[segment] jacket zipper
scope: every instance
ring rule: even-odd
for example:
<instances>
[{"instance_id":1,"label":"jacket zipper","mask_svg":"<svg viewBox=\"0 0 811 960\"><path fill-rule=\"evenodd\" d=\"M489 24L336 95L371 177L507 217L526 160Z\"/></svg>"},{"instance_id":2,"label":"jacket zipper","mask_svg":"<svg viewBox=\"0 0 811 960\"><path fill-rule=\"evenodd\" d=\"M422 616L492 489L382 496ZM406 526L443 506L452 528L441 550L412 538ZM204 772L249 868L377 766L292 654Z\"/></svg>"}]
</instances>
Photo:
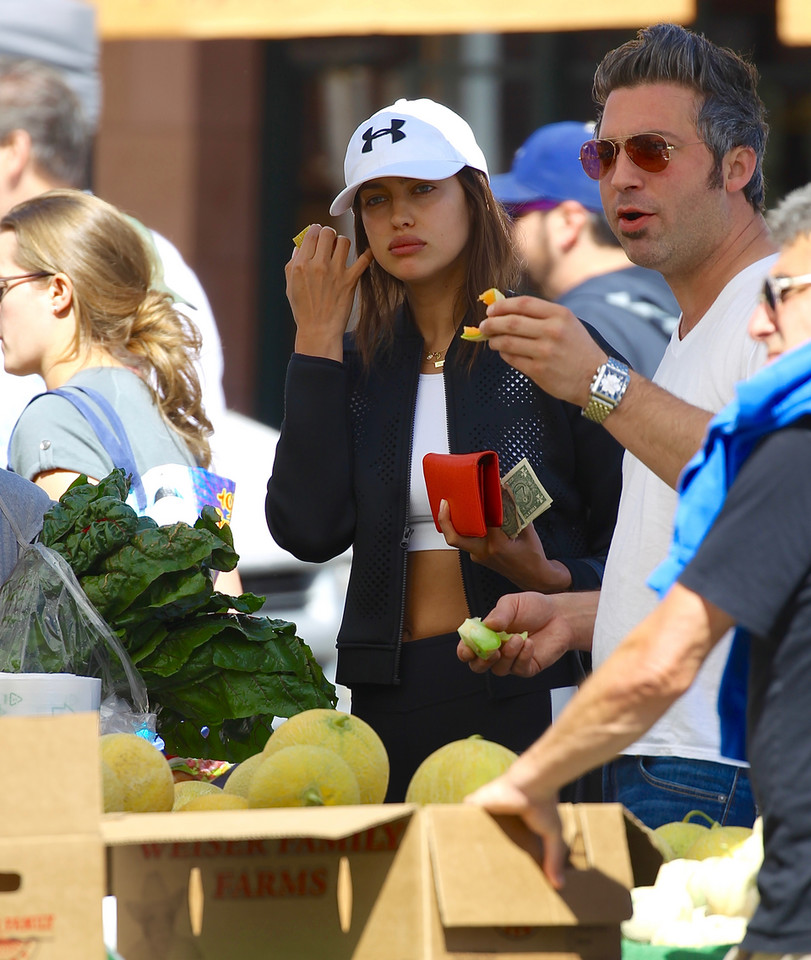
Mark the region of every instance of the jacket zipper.
<instances>
[{"instance_id":1,"label":"jacket zipper","mask_svg":"<svg viewBox=\"0 0 811 960\"><path fill-rule=\"evenodd\" d=\"M452 390L450 377L445 376L445 372L448 367L443 367L443 377L445 404L446 430L449 452L453 452L451 440L451 427L450 404ZM461 550L457 550L457 554L460 570L460 576L463 587L463 592L467 609L469 613L471 609ZM449 354L454 345L453 342L448 352ZM446 361L450 359L446 353Z\"/></svg>"},{"instance_id":2,"label":"jacket zipper","mask_svg":"<svg viewBox=\"0 0 811 960\"><path fill-rule=\"evenodd\" d=\"M408 545L414 529L409 525L410 495L410 483L413 454L414 430L416 414L416 402L417 388L412 391L412 403L407 462L406 467L406 490L405 523L399 546L403 550L402 569L402 580L399 619L394 668L395 679L399 680L399 670L401 659L405 613L407 581L407 561ZM419 385L419 357L416 366L417 375L416 384Z\"/></svg>"}]
</instances>

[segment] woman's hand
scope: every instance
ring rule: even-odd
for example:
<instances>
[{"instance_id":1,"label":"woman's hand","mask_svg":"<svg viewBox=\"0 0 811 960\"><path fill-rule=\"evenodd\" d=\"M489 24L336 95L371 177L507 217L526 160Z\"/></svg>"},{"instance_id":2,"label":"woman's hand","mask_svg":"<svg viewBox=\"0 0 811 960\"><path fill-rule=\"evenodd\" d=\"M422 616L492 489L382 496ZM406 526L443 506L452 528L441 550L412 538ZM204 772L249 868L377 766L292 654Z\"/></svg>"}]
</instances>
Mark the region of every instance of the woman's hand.
<instances>
[{"instance_id":1,"label":"woman's hand","mask_svg":"<svg viewBox=\"0 0 811 960\"><path fill-rule=\"evenodd\" d=\"M361 276L374 259L369 249L349 265L348 260L352 243L347 237L337 235L334 228L313 224L285 267L286 290L297 328L295 347L296 352L314 356L321 356L340 361L343 357L342 339L350 316L356 287Z\"/></svg>"},{"instance_id":2,"label":"woman's hand","mask_svg":"<svg viewBox=\"0 0 811 960\"><path fill-rule=\"evenodd\" d=\"M449 545L468 552L473 561L487 567L504 576L521 589L553 593L565 591L571 587L571 572L562 562L548 559L534 525L530 524L521 531L515 539L511 539L498 527L488 527L487 537L466 537L459 535L453 526L447 501L442 500L438 513L438 521L446 540Z\"/></svg>"}]
</instances>

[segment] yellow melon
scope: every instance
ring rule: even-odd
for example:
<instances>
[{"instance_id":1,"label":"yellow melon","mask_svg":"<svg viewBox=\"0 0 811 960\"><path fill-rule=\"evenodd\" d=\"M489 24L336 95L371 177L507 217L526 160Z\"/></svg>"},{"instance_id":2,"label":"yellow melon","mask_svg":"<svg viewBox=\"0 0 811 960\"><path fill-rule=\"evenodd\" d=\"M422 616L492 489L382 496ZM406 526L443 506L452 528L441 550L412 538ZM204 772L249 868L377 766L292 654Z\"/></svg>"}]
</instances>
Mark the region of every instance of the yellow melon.
<instances>
[{"instance_id":1,"label":"yellow melon","mask_svg":"<svg viewBox=\"0 0 811 960\"><path fill-rule=\"evenodd\" d=\"M709 831L710 827L717 826L716 822L701 810L692 810L680 821L674 821L663 824L653 830L653 841L663 855L665 861L686 858L688 849ZM707 821L707 825L693 821L693 817L700 817Z\"/></svg>"},{"instance_id":2,"label":"yellow melon","mask_svg":"<svg viewBox=\"0 0 811 960\"><path fill-rule=\"evenodd\" d=\"M406 794L406 802L421 803L460 803L470 793L503 773L518 756L515 752L499 744L476 735L467 738L451 742L436 750L423 761L412 776Z\"/></svg>"},{"instance_id":3,"label":"yellow melon","mask_svg":"<svg viewBox=\"0 0 811 960\"><path fill-rule=\"evenodd\" d=\"M247 799L236 794L227 794L221 788L216 788L214 793L203 793L193 797L179 808L179 812L188 812L204 810L246 809L248 805Z\"/></svg>"},{"instance_id":4,"label":"yellow melon","mask_svg":"<svg viewBox=\"0 0 811 960\"><path fill-rule=\"evenodd\" d=\"M278 750L265 758L255 771L249 787L248 802L250 807L292 807L355 804L360 803L360 792L357 779L348 763L333 751L323 746L303 745L293 745Z\"/></svg>"},{"instance_id":5,"label":"yellow melon","mask_svg":"<svg viewBox=\"0 0 811 960\"><path fill-rule=\"evenodd\" d=\"M100 736L101 758L120 782L123 790L123 809L128 812L151 812L170 811L174 803L174 780L171 768L164 754L144 738L128 733L111 733Z\"/></svg>"},{"instance_id":6,"label":"yellow melon","mask_svg":"<svg viewBox=\"0 0 811 960\"><path fill-rule=\"evenodd\" d=\"M326 747L338 755L350 766L358 782L361 803L382 803L385 797L389 778L389 760L384 744L378 735L370 725L357 716L329 708L314 708L297 714L283 722L270 736L263 750L264 756L270 756L281 749L295 745L306 745Z\"/></svg>"},{"instance_id":7,"label":"yellow melon","mask_svg":"<svg viewBox=\"0 0 811 960\"><path fill-rule=\"evenodd\" d=\"M255 771L259 765L266 757L265 753L260 752L239 763L230 773L223 786L223 790L227 793L241 796L247 799L251 780Z\"/></svg>"},{"instance_id":8,"label":"yellow melon","mask_svg":"<svg viewBox=\"0 0 811 960\"><path fill-rule=\"evenodd\" d=\"M705 832L688 848L684 855L688 859L703 860L710 857L726 856L731 854L737 847L752 835L752 829L747 827L734 825L724 826L716 825Z\"/></svg>"},{"instance_id":9,"label":"yellow melon","mask_svg":"<svg viewBox=\"0 0 811 960\"><path fill-rule=\"evenodd\" d=\"M107 763L102 760L101 766L102 774L102 782L103 806L104 812L124 812L124 788L118 776Z\"/></svg>"},{"instance_id":10,"label":"yellow melon","mask_svg":"<svg viewBox=\"0 0 811 960\"><path fill-rule=\"evenodd\" d=\"M198 780L188 780L176 782L174 787L175 797L172 809L176 811L184 806L191 800L199 796L222 792L220 788L211 782Z\"/></svg>"}]
</instances>

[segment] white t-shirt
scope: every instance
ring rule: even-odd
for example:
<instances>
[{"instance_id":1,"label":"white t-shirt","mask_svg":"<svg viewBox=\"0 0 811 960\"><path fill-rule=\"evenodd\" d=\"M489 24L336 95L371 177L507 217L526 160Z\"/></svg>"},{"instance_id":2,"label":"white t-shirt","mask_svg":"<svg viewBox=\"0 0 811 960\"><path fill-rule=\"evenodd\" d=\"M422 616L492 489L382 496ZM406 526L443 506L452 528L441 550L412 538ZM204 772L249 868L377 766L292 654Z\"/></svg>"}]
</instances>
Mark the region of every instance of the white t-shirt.
<instances>
[{"instance_id":1,"label":"white t-shirt","mask_svg":"<svg viewBox=\"0 0 811 960\"><path fill-rule=\"evenodd\" d=\"M607 560L595 626L592 655L595 668L605 661L624 637L656 607L659 598L647 584L648 575L666 558L671 539L678 494L627 451L623 461L623 486L616 526ZM765 361L765 349L750 339L746 331L765 276L777 256L769 257L750 265L730 281L698 324L681 340L675 330L653 380L674 395L699 407L716 413L734 397L734 384L752 375ZM689 691L636 743L625 752L632 755L669 756L716 761L721 760L717 696L721 676L728 654L731 633L714 648Z\"/></svg>"},{"instance_id":2,"label":"white t-shirt","mask_svg":"<svg viewBox=\"0 0 811 960\"><path fill-rule=\"evenodd\" d=\"M158 233L151 231L156 250L162 261L165 284L196 310L180 304L179 308L197 326L202 338L201 353L197 368L201 383L204 409L214 428L214 435L211 439L213 469L217 468L217 431L225 412L225 398L222 385L223 367L223 355L220 337L209 301L196 275L173 244ZM0 363L0 458L4 467L10 436L15 424L26 405L33 397L46 389L43 379L37 375L20 377L7 373Z\"/></svg>"}]
</instances>

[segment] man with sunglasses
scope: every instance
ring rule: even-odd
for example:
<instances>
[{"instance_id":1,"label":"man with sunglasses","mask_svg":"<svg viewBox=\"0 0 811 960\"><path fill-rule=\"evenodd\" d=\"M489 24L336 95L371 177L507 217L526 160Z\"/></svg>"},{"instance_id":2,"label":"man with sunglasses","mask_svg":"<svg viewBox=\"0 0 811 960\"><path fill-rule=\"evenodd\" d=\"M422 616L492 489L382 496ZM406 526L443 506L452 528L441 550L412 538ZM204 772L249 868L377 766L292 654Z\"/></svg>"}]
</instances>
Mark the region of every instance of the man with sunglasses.
<instances>
[{"instance_id":1,"label":"man with sunglasses","mask_svg":"<svg viewBox=\"0 0 811 960\"><path fill-rule=\"evenodd\" d=\"M732 399L735 383L750 376L763 363L763 352L746 337L746 325L775 252L764 218L762 162L768 132L754 68L740 57L675 24L661 24L641 30L635 39L608 53L596 71L594 88L600 114L597 138L583 145L580 159L587 174L599 180L604 210L631 261L662 272L682 309L681 320L652 382L628 370L595 349L584 327L569 311L535 298L508 299L491 306L481 328L505 359L551 393L580 406L587 417L597 420L626 447L621 505L600 593L536 597L549 623L531 645L511 640L497 661L472 661L472 669L533 675L569 649L591 650L595 667L604 661L625 635L655 607L655 597L645 580L666 555L677 497L674 488L681 470L699 447L711 415ZM751 824L755 811L745 766L722 754L715 702L731 636L712 653L692 688L647 734L604 770L604 799L621 802L652 828L700 808L718 822ZM460 647L459 658L470 661L470 654Z\"/></svg>"},{"instance_id":2,"label":"man with sunglasses","mask_svg":"<svg viewBox=\"0 0 811 960\"><path fill-rule=\"evenodd\" d=\"M648 377L653 376L679 318L679 307L661 273L632 264L606 221L597 180L586 176L580 163L574 163L584 139L592 135L593 126L571 120L544 125L532 133L516 152L509 172L491 177L491 189L512 216L516 242L526 266L527 291L557 302L588 321L636 371Z\"/></svg>"},{"instance_id":3,"label":"man with sunglasses","mask_svg":"<svg viewBox=\"0 0 811 960\"><path fill-rule=\"evenodd\" d=\"M626 638L583 687L553 727L514 763L504 776L475 792L470 799L497 813L518 813L544 837L545 870L556 887L564 880L564 851L555 803L559 786L628 746L690 688L731 627L737 626L717 705L726 755L749 760L763 822L764 856L758 879L760 903L748 923L745 940L725 960L811 960L811 820L807 800L811 792L811 713L807 692L811 686L811 489L811 223L811 184L790 194L768 218L782 250L749 321L749 334L766 347L770 364L737 387L735 399L711 420L704 445L683 473L671 553L650 579L664 599ZM535 620L531 595L513 595L514 608L500 628L542 630L544 622Z\"/></svg>"}]
</instances>

